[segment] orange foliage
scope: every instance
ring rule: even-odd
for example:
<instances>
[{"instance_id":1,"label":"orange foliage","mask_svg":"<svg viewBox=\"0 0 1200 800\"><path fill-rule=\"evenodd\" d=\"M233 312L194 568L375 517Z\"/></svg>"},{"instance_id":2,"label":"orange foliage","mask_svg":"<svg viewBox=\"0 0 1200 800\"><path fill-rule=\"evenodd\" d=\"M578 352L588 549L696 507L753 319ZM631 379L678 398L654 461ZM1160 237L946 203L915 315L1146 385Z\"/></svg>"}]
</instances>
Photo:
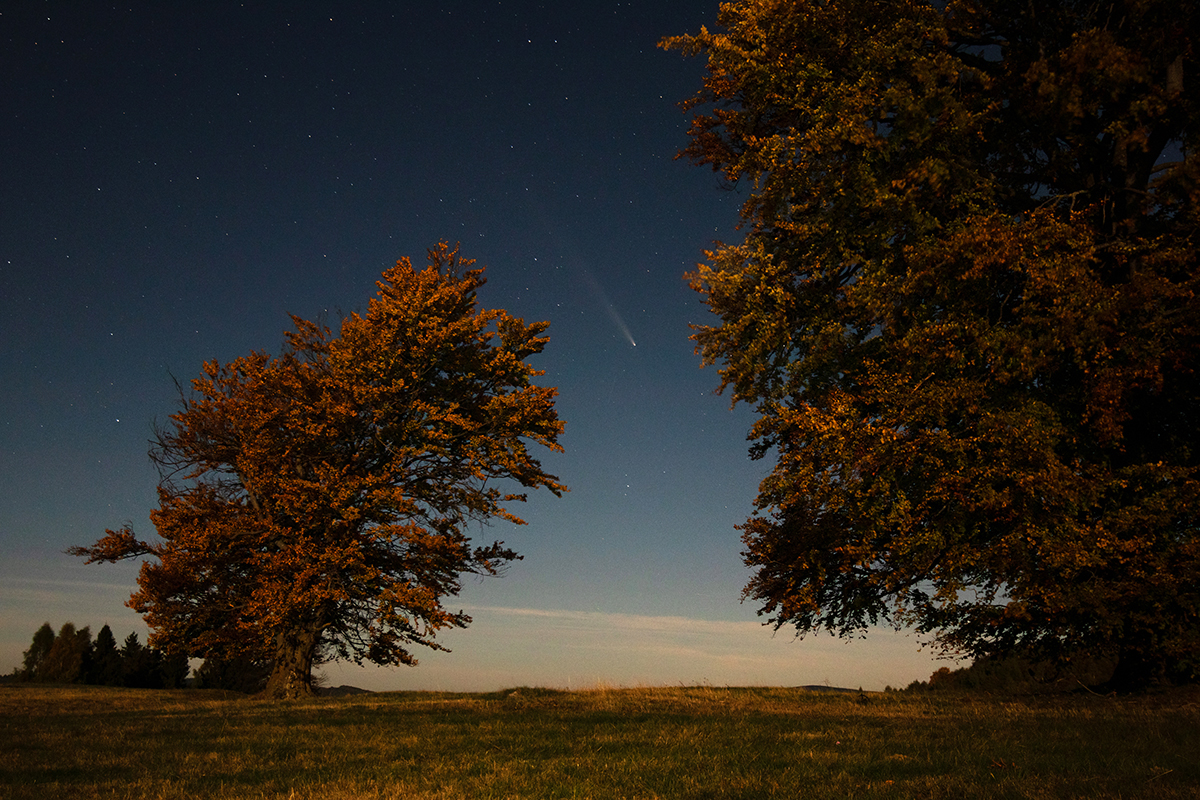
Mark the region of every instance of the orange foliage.
<instances>
[{"instance_id":1,"label":"orange foliage","mask_svg":"<svg viewBox=\"0 0 1200 800\"><path fill-rule=\"evenodd\" d=\"M721 4L721 30L668 39L664 46L707 57L705 86L686 106L695 112L686 156L748 186L744 243L718 246L690 278L720 322L696 327L694 339L704 363L719 365L721 388L758 409L752 455L778 459L760 488L756 515L742 527L746 562L756 571L745 591L775 624L851 634L880 621L913 624L948 648L980 656L1022 649L1065 660L1083 649L1119 655L1118 682L1132 685L1154 676L1200 678L1200 455L1193 443L1200 420L1195 391L1200 328L1200 163L1193 154L1200 129L1200 94L1182 90L1194 68L1200 13L1188 4L1143 0L1096 5L1054 2L1026 6L993 0L913 3L878 0L745 0Z\"/></svg>"},{"instance_id":2,"label":"orange foliage","mask_svg":"<svg viewBox=\"0 0 1200 800\"><path fill-rule=\"evenodd\" d=\"M311 693L311 668L323 658L347 658L385 664L415 664L411 645L439 648L434 635L445 627L465 627L471 618L443 607L444 598L458 593L462 573L493 575L518 555L500 542L478 546L468 537L468 527L498 518L522 524L507 505L526 498L501 490L506 481L559 494L566 489L528 452L530 443L561 451L556 439L564 428L554 409L555 388L536 386L528 358L544 349L546 322L529 324L502 311L477 309L476 290L485 283L482 272L444 243L430 251L430 266L417 272L406 258L384 273L366 313L345 318L336 337L325 327L297 317L280 357L255 352L224 365L210 361L151 453L162 470L158 508L150 514L161 541L142 542L127 528L110 532L93 546L72 550L94 562L146 556L130 606L146 616L155 646L203 657L247 657L274 663L267 692L279 697Z\"/></svg>"}]
</instances>

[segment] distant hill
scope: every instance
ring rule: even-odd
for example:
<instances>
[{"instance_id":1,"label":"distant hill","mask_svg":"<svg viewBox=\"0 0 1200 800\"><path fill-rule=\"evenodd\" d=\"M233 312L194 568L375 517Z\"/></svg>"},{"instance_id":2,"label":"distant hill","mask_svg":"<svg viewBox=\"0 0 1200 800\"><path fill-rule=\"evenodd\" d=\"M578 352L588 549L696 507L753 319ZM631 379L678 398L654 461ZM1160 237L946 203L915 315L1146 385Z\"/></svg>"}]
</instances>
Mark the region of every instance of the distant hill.
<instances>
[{"instance_id":1,"label":"distant hill","mask_svg":"<svg viewBox=\"0 0 1200 800\"><path fill-rule=\"evenodd\" d=\"M341 686L330 688L322 688L319 692L319 696L335 697L348 696L372 693L370 690L363 689L358 687L346 685L339 685Z\"/></svg>"}]
</instances>

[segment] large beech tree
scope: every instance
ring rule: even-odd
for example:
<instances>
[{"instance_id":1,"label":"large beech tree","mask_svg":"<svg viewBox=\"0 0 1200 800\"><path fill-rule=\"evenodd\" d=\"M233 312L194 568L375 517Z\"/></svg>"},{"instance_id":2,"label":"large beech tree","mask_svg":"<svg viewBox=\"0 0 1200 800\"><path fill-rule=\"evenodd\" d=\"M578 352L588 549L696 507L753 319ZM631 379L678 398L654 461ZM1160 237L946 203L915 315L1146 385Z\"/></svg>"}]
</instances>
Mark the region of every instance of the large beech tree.
<instances>
[{"instance_id":1,"label":"large beech tree","mask_svg":"<svg viewBox=\"0 0 1200 800\"><path fill-rule=\"evenodd\" d=\"M697 327L693 338L705 364L719 364L721 389L758 409L751 454L777 460L760 487L755 515L741 527L752 577L744 593L774 625L850 635L881 622L914 626L950 650L977 656L1023 652L1066 661L1081 650L1117 658L1113 686L1134 687L1158 678L1195 679L1200 665L1200 465L1197 348L1200 331L1200 162L1196 157L1200 94L1194 83L1200 17L1195 4L1163 0L1014 2L1010 0L743 0L721 4L718 30L667 39L664 46L708 58L685 155L746 187L743 242L717 246L690 279L719 321Z\"/></svg>"},{"instance_id":2,"label":"large beech tree","mask_svg":"<svg viewBox=\"0 0 1200 800\"><path fill-rule=\"evenodd\" d=\"M503 487L565 489L528 450L533 442L556 451L563 426L554 409L555 389L535 385L528 357L543 351L547 322L527 324L502 310L477 309L476 291L486 280L457 250L442 244L430 251L429 266L418 272L406 258L385 272L366 313L344 318L339 333L297 317L280 356L256 352L225 365L209 361L168 427L160 431L151 453L162 470L158 508L150 515L160 540L140 541L127 526L72 552L98 562L146 556L130 606L145 615L155 647L201 657L256 660L273 666L265 691L272 697L294 697L312 693L311 668L323 659L342 658L385 664L415 664L411 645L439 648L434 636L441 628L466 626L471 618L442 605L459 591L462 574L493 575L517 555L500 542L476 546L468 534L495 517L521 524L506 505L526 498Z\"/></svg>"}]
</instances>

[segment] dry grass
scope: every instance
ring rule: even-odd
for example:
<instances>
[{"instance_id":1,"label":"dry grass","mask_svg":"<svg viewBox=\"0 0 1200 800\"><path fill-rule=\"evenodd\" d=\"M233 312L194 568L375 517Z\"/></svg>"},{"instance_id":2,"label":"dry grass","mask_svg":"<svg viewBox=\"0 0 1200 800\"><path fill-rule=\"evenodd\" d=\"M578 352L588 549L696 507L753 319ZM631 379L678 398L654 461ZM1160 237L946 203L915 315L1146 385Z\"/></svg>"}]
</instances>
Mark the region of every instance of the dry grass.
<instances>
[{"instance_id":1,"label":"dry grass","mask_svg":"<svg viewBox=\"0 0 1200 800\"><path fill-rule=\"evenodd\" d=\"M647 688L563 692L526 688L491 694L391 693L279 703L197 691L164 692L27 685L0 689L0 798L160 798L432 798L584 797L609 798L1068 798L1194 798L1200 794L1200 695L1188 691L1134 699L1079 697L1005 699L929 694L816 694L793 689Z\"/></svg>"}]
</instances>

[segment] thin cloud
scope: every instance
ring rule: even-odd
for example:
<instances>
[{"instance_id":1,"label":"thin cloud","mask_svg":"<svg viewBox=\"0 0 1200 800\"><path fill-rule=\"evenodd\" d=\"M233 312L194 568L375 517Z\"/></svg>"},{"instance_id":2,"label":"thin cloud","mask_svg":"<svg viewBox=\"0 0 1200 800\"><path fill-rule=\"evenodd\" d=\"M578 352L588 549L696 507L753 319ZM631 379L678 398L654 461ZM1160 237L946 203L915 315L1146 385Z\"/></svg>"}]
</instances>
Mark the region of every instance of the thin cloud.
<instances>
[{"instance_id":1,"label":"thin cloud","mask_svg":"<svg viewBox=\"0 0 1200 800\"><path fill-rule=\"evenodd\" d=\"M463 609L470 613L481 613L543 619L562 623L554 627L567 627L583 629L602 629L646 632L651 633L709 634L727 635L736 634L761 634L765 628L757 622L709 620L673 616L639 615L634 614L493 606L467 606Z\"/></svg>"}]
</instances>

